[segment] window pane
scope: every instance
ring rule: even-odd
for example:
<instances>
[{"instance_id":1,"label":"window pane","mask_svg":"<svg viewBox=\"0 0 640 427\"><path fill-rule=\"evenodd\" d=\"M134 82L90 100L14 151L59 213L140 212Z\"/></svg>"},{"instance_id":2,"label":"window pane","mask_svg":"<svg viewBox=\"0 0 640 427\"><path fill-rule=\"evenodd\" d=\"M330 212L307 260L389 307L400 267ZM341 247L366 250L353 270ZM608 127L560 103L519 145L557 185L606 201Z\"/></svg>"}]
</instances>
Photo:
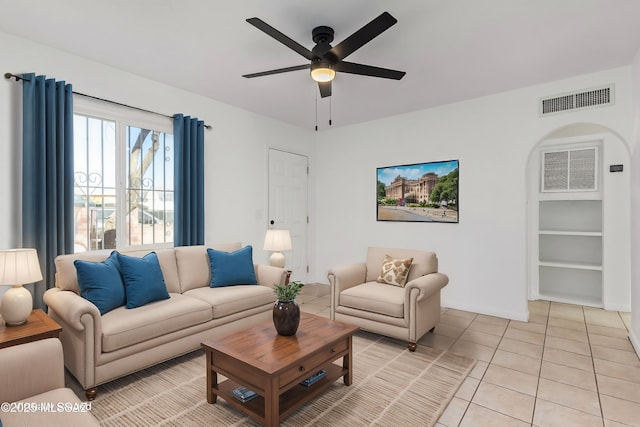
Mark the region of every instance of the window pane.
<instances>
[{"instance_id":1,"label":"window pane","mask_svg":"<svg viewBox=\"0 0 640 427\"><path fill-rule=\"evenodd\" d=\"M130 126L126 126L126 145L127 149L126 164L127 175L125 200L126 204L126 233L125 238L128 246L161 244L173 242L173 167L174 163L173 136L163 132Z\"/></svg>"},{"instance_id":2,"label":"window pane","mask_svg":"<svg viewBox=\"0 0 640 427\"><path fill-rule=\"evenodd\" d=\"M81 252L94 249L115 248L116 210L116 167L115 122L75 114L74 119L74 195L75 245L74 252Z\"/></svg>"}]
</instances>

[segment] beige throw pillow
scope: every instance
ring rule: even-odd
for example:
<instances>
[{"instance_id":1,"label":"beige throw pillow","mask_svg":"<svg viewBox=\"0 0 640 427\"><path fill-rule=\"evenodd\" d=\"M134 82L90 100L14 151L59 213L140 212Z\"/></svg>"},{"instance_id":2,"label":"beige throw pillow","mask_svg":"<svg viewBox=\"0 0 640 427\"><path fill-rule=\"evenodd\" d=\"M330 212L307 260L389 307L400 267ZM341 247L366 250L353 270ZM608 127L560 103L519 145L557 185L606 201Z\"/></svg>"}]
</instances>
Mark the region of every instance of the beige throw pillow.
<instances>
[{"instance_id":1,"label":"beige throw pillow","mask_svg":"<svg viewBox=\"0 0 640 427\"><path fill-rule=\"evenodd\" d=\"M410 268L413 260L413 258L399 259L395 259L386 254L377 282L384 283L396 286L403 287L405 286Z\"/></svg>"}]
</instances>

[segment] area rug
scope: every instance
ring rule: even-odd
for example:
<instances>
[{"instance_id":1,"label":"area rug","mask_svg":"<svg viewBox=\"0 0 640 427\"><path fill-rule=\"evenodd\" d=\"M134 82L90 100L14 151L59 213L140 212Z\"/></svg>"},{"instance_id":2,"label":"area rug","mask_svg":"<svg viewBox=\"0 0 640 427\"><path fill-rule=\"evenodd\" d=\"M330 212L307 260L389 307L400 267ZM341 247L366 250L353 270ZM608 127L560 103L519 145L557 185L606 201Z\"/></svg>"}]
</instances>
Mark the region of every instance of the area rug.
<instances>
[{"instance_id":1,"label":"area rug","mask_svg":"<svg viewBox=\"0 0 640 427\"><path fill-rule=\"evenodd\" d=\"M421 345L412 353L406 349L406 343L364 332L354 334L353 385L347 386L338 380L322 394L293 413L282 422L282 426L434 426L475 363L473 359ZM203 351L197 351L103 385L98 388L98 395L91 408L92 414L105 426L260 426L257 422L233 408L220 398L215 405L206 403L205 355Z\"/></svg>"}]
</instances>

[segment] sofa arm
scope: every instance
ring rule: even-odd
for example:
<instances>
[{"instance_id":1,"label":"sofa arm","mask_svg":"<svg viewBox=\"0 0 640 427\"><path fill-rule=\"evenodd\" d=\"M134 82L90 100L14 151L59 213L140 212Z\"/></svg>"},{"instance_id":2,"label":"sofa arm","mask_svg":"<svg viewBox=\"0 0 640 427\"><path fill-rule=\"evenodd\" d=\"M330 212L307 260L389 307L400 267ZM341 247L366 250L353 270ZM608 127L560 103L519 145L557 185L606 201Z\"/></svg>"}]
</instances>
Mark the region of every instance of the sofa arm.
<instances>
[{"instance_id":1,"label":"sofa arm","mask_svg":"<svg viewBox=\"0 0 640 427\"><path fill-rule=\"evenodd\" d=\"M82 320L83 315L88 314L94 318L94 324L96 329L95 336L101 336L101 316L97 307L91 302L71 291L65 291L58 288L51 288L45 292L43 298L46 305L55 312L56 316L63 320L65 324L79 331L84 330L85 326Z\"/></svg>"},{"instance_id":2,"label":"sofa arm","mask_svg":"<svg viewBox=\"0 0 640 427\"><path fill-rule=\"evenodd\" d=\"M416 301L420 301L428 298L435 293L440 291L443 287L447 285L449 280L447 275L438 272L425 275L408 282L405 286L407 298L411 295L413 288L418 290Z\"/></svg>"},{"instance_id":3,"label":"sofa arm","mask_svg":"<svg viewBox=\"0 0 640 427\"><path fill-rule=\"evenodd\" d=\"M365 282L366 280L366 263L354 263L328 270L328 278L331 289L330 292L330 318L335 320L335 310L339 302L339 296L342 291Z\"/></svg>"},{"instance_id":4,"label":"sofa arm","mask_svg":"<svg viewBox=\"0 0 640 427\"><path fill-rule=\"evenodd\" d=\"M288 273L286 269L278 267L267 265L255 264L254 266L257 280L259 284L273 288L274 284L285 285Z\"/></svg>"},{"instance_id":5,"label":"sofa arm","mask_svg":"<svg viewBox=\"0 0 640 427\"><path fill-rule=\"evenodd\" d=\"M60 341L55 338L50 338L4 348L0 350L0 393L0 402L13 402L52 390L65 387L64 376L63 350Z\"/></svg>"}]
</instances>

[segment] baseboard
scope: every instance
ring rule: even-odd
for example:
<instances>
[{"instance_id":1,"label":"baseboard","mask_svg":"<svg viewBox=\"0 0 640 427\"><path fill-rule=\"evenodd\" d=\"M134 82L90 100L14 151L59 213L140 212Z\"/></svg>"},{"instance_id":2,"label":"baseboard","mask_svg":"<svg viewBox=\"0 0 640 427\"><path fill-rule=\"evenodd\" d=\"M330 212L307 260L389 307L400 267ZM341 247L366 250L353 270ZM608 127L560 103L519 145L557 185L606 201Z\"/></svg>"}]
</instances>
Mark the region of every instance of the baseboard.
<instances>
[{"instance_id":1,"label":"baseboard","mask_svg":"<svg viewBox=\"0 0 640 427\"><path fill-rule=\"evenodd\" d=\"M605 310L613 311L626 312L631 312L631 306L628 304L605 304L604 307Z\"/></svg>"},{"instance_id":2,"label":"baseboard","mask_svg":"<svg viewBox=\"0 0 640 427\"><path fill-rule=\"evenodd\" d=\"M491 316L526 322L528 322L529 317L529 313L528 309L521 312L507 311L488 309L485 307L480 307L447 300L442 300L442 306L444 307L481 314Z\"/></svg>"},{"instance_id":3,"label":"baseboard","mask_svg":"<svg viewBox=\"0 0 640 427\"><path fill-rule=\"evenodd\" d=\"M639 358L640 356L640 341L639 337L635 334L633 328L629 333L629 338L632 345Z\"/></svg>"}]
</instances>

